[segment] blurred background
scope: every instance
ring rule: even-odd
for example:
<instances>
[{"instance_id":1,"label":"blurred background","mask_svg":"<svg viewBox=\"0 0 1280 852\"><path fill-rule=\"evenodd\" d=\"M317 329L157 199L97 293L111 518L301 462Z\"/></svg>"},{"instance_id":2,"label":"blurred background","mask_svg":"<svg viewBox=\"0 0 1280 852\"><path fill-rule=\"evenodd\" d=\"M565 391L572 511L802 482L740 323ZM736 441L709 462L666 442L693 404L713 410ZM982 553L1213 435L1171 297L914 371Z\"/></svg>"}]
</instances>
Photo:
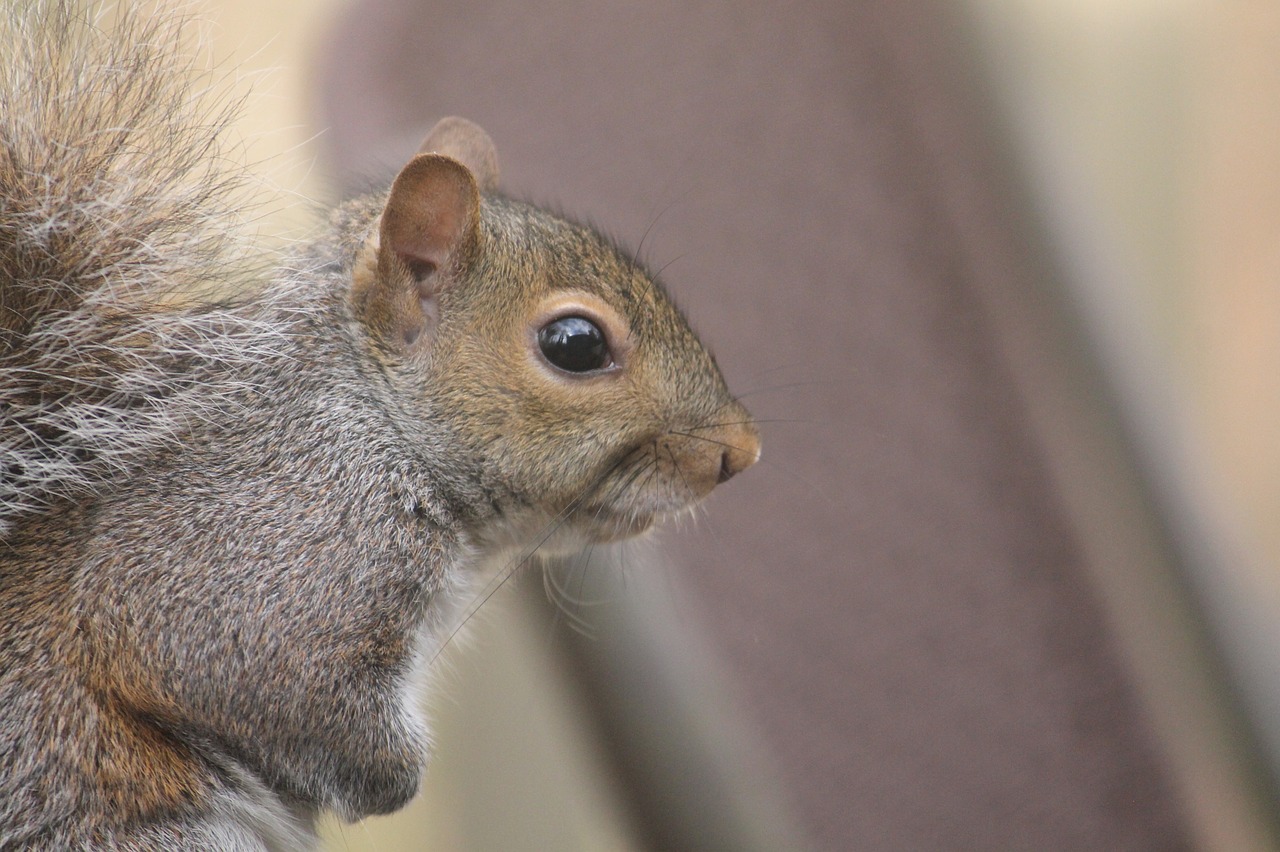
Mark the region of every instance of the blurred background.
<instances>
[{"instance_id":1,"label":"blurred background","mask_svg":"<svg viewBox=\"0 0 1280 852\"><path fill-rule=\"evenodd\" d=\"M518 4L496 0L219 0L209 41L218 62L259 70L244 132L285 200L264 230L300 234L321 204L372 175L391 176L438 117L458 113L480 122L498 143L506 191L588 218L626 244L643 246L765 428L763 463L713 497L702 519L658 542L523 573L483 607L431 701L439 743L422 798L402 815L326 827L329 849L1279 849L1280 680L1280 5L1242 0L1028 0Z\"/></svg>"}]
</instances>

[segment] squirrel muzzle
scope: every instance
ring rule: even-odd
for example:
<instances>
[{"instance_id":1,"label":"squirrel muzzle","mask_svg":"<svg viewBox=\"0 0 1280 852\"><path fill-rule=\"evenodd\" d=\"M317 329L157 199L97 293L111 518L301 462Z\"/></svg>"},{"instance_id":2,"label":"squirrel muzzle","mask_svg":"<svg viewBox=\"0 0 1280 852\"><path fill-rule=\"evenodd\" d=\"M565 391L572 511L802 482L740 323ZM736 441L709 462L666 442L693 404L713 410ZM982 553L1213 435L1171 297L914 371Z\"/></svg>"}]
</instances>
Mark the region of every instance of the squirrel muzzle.
<instances>
[{"instance_id":1,"label":"squirrel muzzle","mask_svg":"<svg viewBox=\"0 0 1280 852\"><path fill-rule=\"evenodd\" d=\"M672 432L669 440L659 447L659 453L669 454L678 482L687 487L694 502L708 495L712 490L753 465L760 457L761 445L758 427L743 407L735 402L724 407L713 421L706 425Z\"/></svg>"}]
</instances>

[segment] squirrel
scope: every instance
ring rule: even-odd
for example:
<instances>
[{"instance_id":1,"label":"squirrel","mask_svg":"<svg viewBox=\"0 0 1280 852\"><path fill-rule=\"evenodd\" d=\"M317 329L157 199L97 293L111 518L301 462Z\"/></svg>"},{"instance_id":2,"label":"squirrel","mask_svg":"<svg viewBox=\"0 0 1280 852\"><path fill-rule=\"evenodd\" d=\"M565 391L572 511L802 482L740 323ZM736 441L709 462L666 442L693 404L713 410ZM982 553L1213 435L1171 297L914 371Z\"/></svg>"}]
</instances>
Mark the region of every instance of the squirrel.
<instances>
[{"instance_id":1,"label":"squirrel","mask_svg":"<svg viewBox=\"0 0 1280 852\"><path fill-rule=\"evenodd\" d=\"M632 536L685 511L759 458L759 430L654 275L596 231L497 193L497 158L488 135L464 119L443 119L387 189L338 205L325 230L266 273L246 261L238 229L244 216L219 108L199 105L200 80L176 47L176 20L123 11L110 28L71 0L16 0L0 22L7 57L0 71L0 844L0 849L309 849L321 812L351 820L400 808L416 793L426 762L427 729L413 699L415 684L482 560L564 552ZM193 298L188 293L247 280L253 286L235 295Z\"/></svg>"}]
</instances>

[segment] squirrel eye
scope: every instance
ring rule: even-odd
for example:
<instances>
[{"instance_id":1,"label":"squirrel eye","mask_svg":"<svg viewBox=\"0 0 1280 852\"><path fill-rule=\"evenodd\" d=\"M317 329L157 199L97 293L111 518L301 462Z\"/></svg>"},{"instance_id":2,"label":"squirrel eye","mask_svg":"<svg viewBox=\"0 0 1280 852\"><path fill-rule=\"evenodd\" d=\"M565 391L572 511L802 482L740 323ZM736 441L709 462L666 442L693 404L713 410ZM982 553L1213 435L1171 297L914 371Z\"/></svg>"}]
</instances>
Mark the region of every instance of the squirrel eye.
<instances>
[{"instance_id":1,"label":"squirrel eye","mask_svg":"<svg viewBox=\"0 0 1280 852\"><path fill-rule=\"evenodd\" d=\"M602 369L611 365L612 361L604 334L594 322L579 316L567 316L552 321L538 331L538 343L542 353L553 366L569 372L580 373Z\"/></svg>"}]
</instances>

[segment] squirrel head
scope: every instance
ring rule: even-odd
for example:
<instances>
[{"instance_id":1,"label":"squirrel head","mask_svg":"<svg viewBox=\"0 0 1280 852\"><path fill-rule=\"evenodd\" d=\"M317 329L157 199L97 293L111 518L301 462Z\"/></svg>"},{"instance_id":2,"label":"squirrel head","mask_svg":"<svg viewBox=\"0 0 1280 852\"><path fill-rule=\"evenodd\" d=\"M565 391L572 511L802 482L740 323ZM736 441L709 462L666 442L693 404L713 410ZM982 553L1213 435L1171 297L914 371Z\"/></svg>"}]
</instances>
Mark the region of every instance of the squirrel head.
<instances>
[{"instance_id":1,"label":"squirrel head","mask_svg":"<svg viewBox=\"0 0 1280 852\"><path fill-rule=\"evenodd\" d=\"M421 428L425 459L447 455L480 486L470 497L480 539L499 545L538 543L555 551L634 535L697 504L719 484L752 465L760 453L759 431L747 410L729 394L718 367L652 274L597 233L496 194L497 157L485 131L461 118L441 121L394 181L379 216L356 256L352 294L353 312L392 386L394 403L406 420L405 433Z\"/></svg>"}]
</instances>

